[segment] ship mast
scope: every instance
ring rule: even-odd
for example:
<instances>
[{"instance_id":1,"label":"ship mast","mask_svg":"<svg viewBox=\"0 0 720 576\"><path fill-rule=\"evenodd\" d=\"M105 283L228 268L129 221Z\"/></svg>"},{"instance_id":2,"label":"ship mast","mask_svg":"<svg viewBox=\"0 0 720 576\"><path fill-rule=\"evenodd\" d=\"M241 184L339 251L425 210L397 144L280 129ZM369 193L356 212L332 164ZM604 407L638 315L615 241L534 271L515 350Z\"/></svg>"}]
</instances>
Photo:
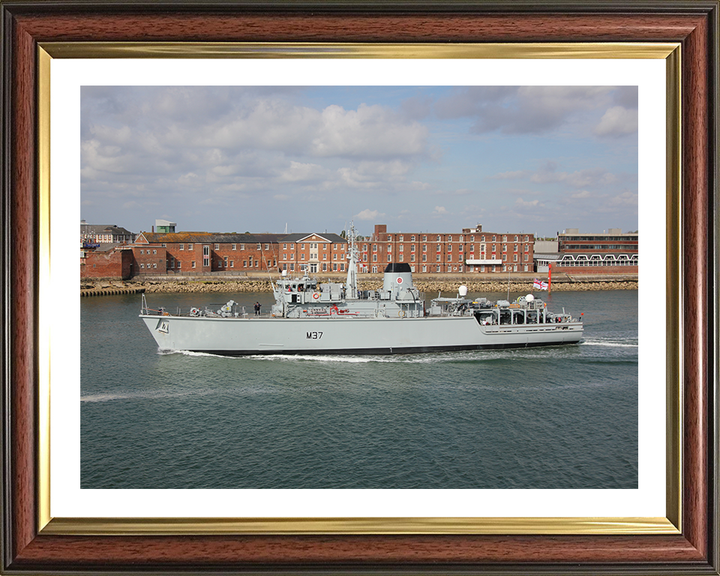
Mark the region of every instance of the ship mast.
<instances>
[{"instance_id":1,"label":"ship mast","mask_svg":"<svg viewBox=\"0 0 720 576\"><path fill-rule=\"evenodd\" d=\"M353 223L351 220L348 236L350 242L349 251L349 258L347 280L347 299L357 299L357 248L355 243L356 237L356 231Z\"/></svg>"}]
</instances>

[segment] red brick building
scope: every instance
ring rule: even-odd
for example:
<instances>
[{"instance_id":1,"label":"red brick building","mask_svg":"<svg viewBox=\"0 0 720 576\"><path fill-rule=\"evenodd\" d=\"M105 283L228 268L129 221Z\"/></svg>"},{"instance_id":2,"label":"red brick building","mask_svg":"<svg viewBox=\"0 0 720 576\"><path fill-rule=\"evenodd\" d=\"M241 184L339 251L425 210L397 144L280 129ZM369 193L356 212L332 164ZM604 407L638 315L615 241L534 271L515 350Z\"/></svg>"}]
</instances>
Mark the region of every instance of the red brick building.
<instances>
[{"instance_id":1,"label":"red brick building","mask_svg":"<svg viewBox=\"0 0 720 576\"><path fill-rule=\"evenodd\" d=\"M157 233L142 232L138 236L133 249L136 262L135 274L199 274L223 271L231 272L278 271L278 234L247 234L199 232Z\"/></svg>"},{"instance_id":2,"label":"red brick building","mask_svg":"<svg viewBox=\"0 0 720 576\"><path fill-rule=\"evenodd\" d=\"M484 232L481 226L463 229L461 233L430 233L426 232L388 233L386 225L375 225L374 232L369 239L359 242L361 271L370 272L381 272L389 262L404 262L409 264L413 272L429 273L520 272L533 272L533 260L534 234Z\"/></svg>"},{"instance_id":3,"label":"red brick building","mask_svg":"<svg viewBox=\"0 0 720 576\"><path fill-rule=\"evenodd\" d=\"M583 273L598 274L638 274L638 232L624 233L619 229L609 229L607 233L598 234L592 233L580 233L578 229L568 229L558 236L558 259L553 265L553 271L575 274Z\"/></svg>"},{"instance_id":4,"label":"red brick building","mask_svg":"<svg viewBox=\"0 0 720 576\"><path fill-rule=\"evenodd\" d=\"M348 245L345 239L335 233L297 233L282 236L278 242L280 268L291 273L301 271L305 265L310 274L329 272L347 272Z\"/></svg>"},{"instance_id":5,"label":"red brick building","mask_svg":"<svg viewBox=\"0 0 720 576\"><path fill-rule=\"evenodd\" d=\"M81 279L108 279L123 280L131 278L133 274L133 255L132 250L125 248L115 248L108 250L81 251Z\"/></svg>"}]
</instances>

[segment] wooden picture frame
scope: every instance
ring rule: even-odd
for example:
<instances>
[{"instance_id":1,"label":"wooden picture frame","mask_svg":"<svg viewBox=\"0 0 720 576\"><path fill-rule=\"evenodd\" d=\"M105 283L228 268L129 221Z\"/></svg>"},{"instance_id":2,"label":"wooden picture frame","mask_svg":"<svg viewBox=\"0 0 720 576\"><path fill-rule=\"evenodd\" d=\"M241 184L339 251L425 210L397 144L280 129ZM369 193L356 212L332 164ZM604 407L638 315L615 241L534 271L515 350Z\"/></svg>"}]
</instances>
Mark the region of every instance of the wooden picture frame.
<instances>
[{"instance_id":1,"label":"wooden picture frame","mask_svg":"<svg viewBox=\"0 0 720 576\"><path fill-rule=\"evenodd\" d=\"M118 4L107 2L12 0L2 2L2 214L3 338L3 475L2 572L14 573L182 571L324 573L411 572L530 573L534 572L718 574L720 547L718 539L717 274L717 152L718 1L596 2L543 4L459 2L434 6L428 3L236 3L134 1ZM679 43L682 79L679 151L682 161L676 236L681 239L679 293L681 301L677 364L682 436L678 450L682 472L678 481L679 532L660 534L522 534L504 527L491 534L447 533L426 534L248 534L236 535L218 530L214 533L168 535L159 530L140 535L137 525L120 527L114 534L90 535L40 529L43 493L39 471L39 447L46 433L39 417L38 279L44 267L40 233L45 224L39 220L44 156L39 147L43 126L38 123L40 107L48 105L39 95L42 43L62 43L69 54L80 43L141 42L441 43L569 43L586 42Z\"/></svg>"}]
</instances>

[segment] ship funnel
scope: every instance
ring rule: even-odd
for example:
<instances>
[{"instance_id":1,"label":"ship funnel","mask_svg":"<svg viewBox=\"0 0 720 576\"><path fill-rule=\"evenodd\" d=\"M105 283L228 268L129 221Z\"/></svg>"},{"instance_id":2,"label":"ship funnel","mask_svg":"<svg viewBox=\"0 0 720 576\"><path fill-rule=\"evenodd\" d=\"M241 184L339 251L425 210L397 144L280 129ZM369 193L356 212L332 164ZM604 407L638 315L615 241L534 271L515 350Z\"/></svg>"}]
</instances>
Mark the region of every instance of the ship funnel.
<instances>
[{"instance_id":1,"label":"ship funnel","mask_svg":"<svg viewBox=\"0 0 720 576\"><path fill-rule=\"evenodd\" d=\"M467 286L463 285L461 285L458 290L458 293L460 297L464 297L467 295L468 291L468 290Z\"/></svg>"},{"instance_id":2,"label":"ship funnel","mask_svg":"<svg viewBox=\"0 0 720 576\"><path fill-rule=\"evenodd\" d=\"M389 263L384 272L384 276L383 291L391 291L394 289L408 289L413 288L412 273L409 264L405 263Z\"/></svg>"}]
</instances>

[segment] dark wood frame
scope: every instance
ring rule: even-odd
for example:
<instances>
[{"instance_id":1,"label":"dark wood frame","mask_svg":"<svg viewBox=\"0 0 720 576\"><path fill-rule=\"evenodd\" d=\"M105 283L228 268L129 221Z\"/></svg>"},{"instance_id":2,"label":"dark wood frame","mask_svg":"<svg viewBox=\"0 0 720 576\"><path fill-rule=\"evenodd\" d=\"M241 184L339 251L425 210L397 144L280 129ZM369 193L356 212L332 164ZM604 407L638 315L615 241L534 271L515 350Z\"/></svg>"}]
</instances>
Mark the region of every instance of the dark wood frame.
<instances>
[{"instance_id":1,"label":"dark wood frame","mask_svg":"<svg viewBox=\"0 0 720 576\"><path fill-rule=\"evenodd\" d=\"M493 3L329 3L165 2L161 0L117 2L4 0L2 6L2 162L0 173L2 192L1 266L3 298L2 556L0 570L9 573L189 571L319 573L419 572L518 573L606 573L719 574L718 514L717 281L718 154L717 141L718 1L597 1L543 4L521 0ZM37 534L37 421L36 417L38 264L37 123L37 43L50 42L111 41L381 42L586 42L635 41L682 42L682 204L684 339L682 344L683 414L683 529L681 535L571 536L437 535L353 536L64 536Z\"/></svg>"}]
</instances>

